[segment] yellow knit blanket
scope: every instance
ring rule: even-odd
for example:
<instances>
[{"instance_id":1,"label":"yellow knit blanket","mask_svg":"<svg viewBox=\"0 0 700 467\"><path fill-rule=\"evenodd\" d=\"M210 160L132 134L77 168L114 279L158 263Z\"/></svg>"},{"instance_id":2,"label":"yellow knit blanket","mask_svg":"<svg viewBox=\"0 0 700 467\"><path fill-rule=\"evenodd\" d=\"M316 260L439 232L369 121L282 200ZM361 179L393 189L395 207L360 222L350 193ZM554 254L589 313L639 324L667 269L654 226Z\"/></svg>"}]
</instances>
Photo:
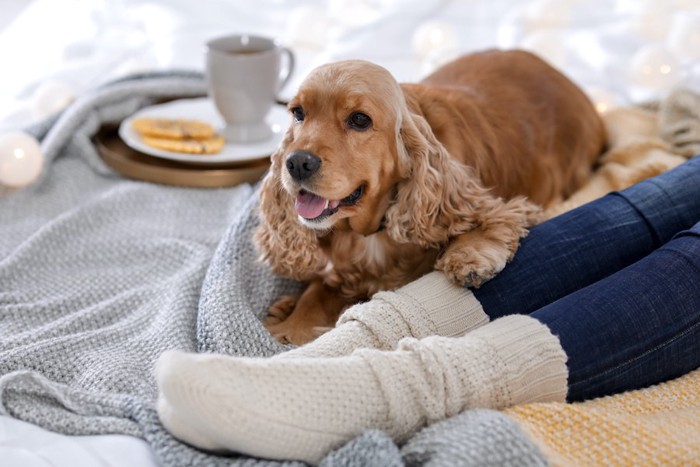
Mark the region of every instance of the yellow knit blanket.
<instances>
[{"instance_id":1,"label":"yellow knit blanket","mask_svg":"<svg viewBox=\"0 0 700 467\"><path fill-rule=\"evenodd\" d=\"M682 377L653 387L579 403L533 403L506 409L505 413L515 419L554 465L569 466L644 466L648 465L677 466L700 465L700 370L696 370Z\"/></svg>"}]
</instances>

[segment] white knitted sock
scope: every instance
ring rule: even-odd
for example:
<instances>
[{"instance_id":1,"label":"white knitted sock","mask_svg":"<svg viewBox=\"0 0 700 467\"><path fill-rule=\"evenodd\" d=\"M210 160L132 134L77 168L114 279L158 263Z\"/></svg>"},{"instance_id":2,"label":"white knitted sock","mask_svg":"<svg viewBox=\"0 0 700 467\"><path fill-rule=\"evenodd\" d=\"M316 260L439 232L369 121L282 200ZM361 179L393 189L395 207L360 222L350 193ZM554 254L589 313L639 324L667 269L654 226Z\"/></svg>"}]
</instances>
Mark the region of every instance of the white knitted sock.
<instances>
[{"instance_id":1,"label":"white knitted sock","mask_svg":"<svg viewBox=\"0 0 700 467\"><path fill-rule=\"evenodd\" d=\"M557 339L543 324L528 316L509 316L488 324L459 338L429 337L422 340L404 339L396 351L359 350L346 357L281 359L241 358L207 354L164 353L158 363L157 376L160 392L158 407L162 422L177 438L206 449L218 449L274 459L294 459L315 463L330 451L370 428L379 428L402 442L424 425L453 415L470 407L499 408L530 401L563 401L566 394L566 357Z\"/></svg>"},{"instance_id":2,"label":"white knitted sock","mask_svg":"<svg viewBox=\"0 0 700 467\"><path fill-rule=\"evenodd\" d=\"M470 290L456 285L449 281L442 272L435 271L392 292L378 292L370 301L353 306L342 314L335 328L307 344L279 355L274 358L327 357L347 355L360 348L374 348L392 351L403 337L423 338L431 335L448 336L460 336L471 330L486 324L489 320L478 301Z\"/></svg>"}]
</instances>

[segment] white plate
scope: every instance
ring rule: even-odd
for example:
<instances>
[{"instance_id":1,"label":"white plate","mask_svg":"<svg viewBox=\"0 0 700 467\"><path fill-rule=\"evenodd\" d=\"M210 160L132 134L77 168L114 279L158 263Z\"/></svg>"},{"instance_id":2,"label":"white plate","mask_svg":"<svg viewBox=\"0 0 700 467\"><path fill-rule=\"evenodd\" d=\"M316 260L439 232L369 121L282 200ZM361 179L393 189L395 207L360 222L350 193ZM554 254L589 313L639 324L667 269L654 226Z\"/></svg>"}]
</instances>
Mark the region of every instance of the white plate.
<instances>
[{"instance_id":1,"label":"white plate","mask_svg":"<svg viewBox=\"0 0 700 467\"><path fill-rule=\"evenodd\" d=\"M286 108L276 104L267 115L266 120L272 129L273 135L267 140L248 144L226 143L220 153L208 155L197 155L172 152L151 147L145 144L132 125L133 120L140 117L153 117L193 119L204 121L210 124L219 130L224 126L223 120L219 115L210 99L206 98L197 98L193 99L182 99L144 108L140 110L127 119L123 120L119 128L119 135L126 144L139 152L164 159L201 164L214 164L251 161L267 157L276 150L290 121L290 117Z\"/></svg>"}]
</instances>

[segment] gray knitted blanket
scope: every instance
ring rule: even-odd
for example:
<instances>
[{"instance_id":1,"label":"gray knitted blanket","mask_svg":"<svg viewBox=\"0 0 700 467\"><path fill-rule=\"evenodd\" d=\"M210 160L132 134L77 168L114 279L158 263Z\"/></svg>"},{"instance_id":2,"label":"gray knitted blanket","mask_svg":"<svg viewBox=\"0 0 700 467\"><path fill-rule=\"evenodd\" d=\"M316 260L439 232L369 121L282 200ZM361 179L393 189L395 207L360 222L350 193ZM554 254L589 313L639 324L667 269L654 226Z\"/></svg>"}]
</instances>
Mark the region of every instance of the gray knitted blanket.
<instances>
[{"instance_id":1,"label":"gray knitted blanket","mask_svg":"<svg viewBox=\"0 0 700 467\"><path fill-rule=\"evenodd\" d=\"M47 167L41 181L27 188L0 197L0 412L67 435L120 433L145 438L162 465L271 465L280 463L237 456L214 456L192 448L172 438L159 422L154 406L157 390L152 373L157 356L167 349L266 357L286 349L269 336L260 321L267 307L278 295L296 290L299 284L276 277L256 261L251 239L257 200L254 186L246 185L222 189L192 189L157 185L123 178L104 165L90 139L103 124L117 123L141 107L165 97L202 95L205 91L202 77L194 73L174 73L134 77L107 85L79 99L57 119L31 130L41 139ZM322 464L347 466L440 465L542 465L546 463L537 449L512 420L496 411L473 410L425 429L400 448L383 432L369 431L328 456Z\"/></svg>"}]
</instances>

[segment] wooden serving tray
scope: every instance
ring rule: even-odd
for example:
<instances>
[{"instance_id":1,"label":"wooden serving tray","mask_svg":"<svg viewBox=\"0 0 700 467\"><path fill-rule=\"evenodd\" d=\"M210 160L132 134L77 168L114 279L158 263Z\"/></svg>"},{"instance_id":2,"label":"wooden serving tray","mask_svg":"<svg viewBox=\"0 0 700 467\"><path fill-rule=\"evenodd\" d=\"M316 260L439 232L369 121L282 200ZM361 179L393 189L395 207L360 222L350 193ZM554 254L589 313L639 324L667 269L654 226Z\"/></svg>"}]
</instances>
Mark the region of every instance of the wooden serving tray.
<instances>
[{"instance_id":1,"label":"wooden serving tray","mask_svg":"<svg viewBox=\"0 0 700 467\"><path fill-rule=\"evenodd\" d=\"M118 126L109 126L102 128L93 139L101 157L107 165L124 176L155 183L188 187L207 188L225 187L237 185L243 183L253 183L258 181L271 165L268 157L242 163L230 163L199 165L195 165L162 159L138 152L130 147L118 136Z\"/></svg>"}]
</instances>

